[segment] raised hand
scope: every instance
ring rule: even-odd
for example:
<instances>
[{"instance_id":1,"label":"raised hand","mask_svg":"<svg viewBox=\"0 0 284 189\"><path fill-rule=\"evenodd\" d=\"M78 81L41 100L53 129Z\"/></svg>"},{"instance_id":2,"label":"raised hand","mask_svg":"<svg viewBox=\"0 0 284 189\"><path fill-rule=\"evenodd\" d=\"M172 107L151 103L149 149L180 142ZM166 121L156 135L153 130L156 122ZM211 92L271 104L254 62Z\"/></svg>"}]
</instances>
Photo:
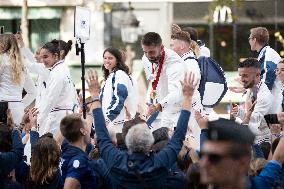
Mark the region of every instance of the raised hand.
<instances>
[{"instance_id":1,"label":"raised hand","mask_svg":"<svg viewBox=\"0 0 284 189\"><path fill-rule=\"evenodd\" d=\"M180 27L176 24L172 24L172 33L177 33L181 31L182 31Z\"/></svg>"},{"instance_id":2,"label":"raised hand","mask_svg":"<svg viewBox=\"0 0 284 189\"><path fill-rule=\"evenodd\" d=\"M30 124L31 122L31 127L37 127L37 119L38 109L36 108L31 108L28 112L29 118Z\"/></svg>"},{"instance_id":3,"label":"raised hand","mask_svg":"<svg viewBox=\"0 0 284 189\"><path fill-rule=\"evenodd\" d=\"M96 70L90 69L92 70L88 70L86 78L86 81L88 85L89 89L89 91L91 95L96 97L99 96L100 91L101 87L99 82L98 79L98 75Z\"/></svg>"},{"instance_id":4,"label":"raised hand","mask_svg":"<svg viewBox=\"0 0 284 189\"><path fill-rule=\"evenodd\" d=\"M191 98L193 96L195 88L196 88L197 82L196 82L194 73L190 72L185 74L184 80L185 81L181 82L182 86L183 96L186 98Z\"/></svg>"},{"instance_id":5,"label":"raised hand","mask_svg":"<svg viewBox=\"0 0 284 189\"><path fill-rule=\"evenodd\" d=\"M196 111L194 116L196 121L197 121L198 124L201 130L204 129L208 128L207 127L208 119L209 118L202 116L200 112Z\"/></svg>"}]
</instances>

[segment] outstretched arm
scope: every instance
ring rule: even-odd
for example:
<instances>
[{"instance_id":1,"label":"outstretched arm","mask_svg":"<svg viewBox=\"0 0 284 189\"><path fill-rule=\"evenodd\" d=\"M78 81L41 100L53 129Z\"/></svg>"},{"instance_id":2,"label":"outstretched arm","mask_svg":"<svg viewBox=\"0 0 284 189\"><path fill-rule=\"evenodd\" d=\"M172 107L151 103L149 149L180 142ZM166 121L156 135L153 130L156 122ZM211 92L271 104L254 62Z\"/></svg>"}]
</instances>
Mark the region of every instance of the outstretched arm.
<instances>
[{"instance_id":1,"label":"outstretched arm","mask_svg":"<svg viewBox=\"0 0 284 189\"><path fill-rule=\"evenodd\" d=\"M156 155L156 160L158 164L159 163L163 164L163 166L170 168L175 161L179 152L180 151L184 141L188 123L189 119L191 113L190 112L192 106L191 104L192 98L196 84L194 81L194 74L190 73L185 75L184 81L182 84L182 90L184 98L182 104L182 109L177 125L176 129L173 136L167 145L161 152Z\"/></svg>"}]
</instances>

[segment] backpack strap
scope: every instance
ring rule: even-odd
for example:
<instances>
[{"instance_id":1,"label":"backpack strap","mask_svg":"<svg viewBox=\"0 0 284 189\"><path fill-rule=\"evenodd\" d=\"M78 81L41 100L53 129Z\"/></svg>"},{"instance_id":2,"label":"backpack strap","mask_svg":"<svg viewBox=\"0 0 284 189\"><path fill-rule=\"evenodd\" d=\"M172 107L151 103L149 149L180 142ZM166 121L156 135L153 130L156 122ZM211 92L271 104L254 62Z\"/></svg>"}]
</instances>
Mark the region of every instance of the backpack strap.
<instances>
[{"instance_id":1,"label":"backpack strap","mask_svg":"<svg viewBox=\"0 0 284 189\"><path fill-rule=\"evenodd\" d=\"M189 59L193 59L197 61L198 63L198 59L194 57L187 57L183 60L185 61Z\"/></svg>"},{"instance_id":2,"label":"backpack strap","mask_svg":"<svg viewBox=\"0 0 284 189\"><path fill-rule=\"evenodd\" d=\"M202 57L204 56L200 57L199 61L198 61L200 69L201 74L201 78L199 88L198 87L200 94L201 99L201 103L202 103L205 90L205 88L202 90L200 90L200 86L204 86L204 88L207 80L208 67L207 64L206 57Z\"/></svg>"}]
</instances>

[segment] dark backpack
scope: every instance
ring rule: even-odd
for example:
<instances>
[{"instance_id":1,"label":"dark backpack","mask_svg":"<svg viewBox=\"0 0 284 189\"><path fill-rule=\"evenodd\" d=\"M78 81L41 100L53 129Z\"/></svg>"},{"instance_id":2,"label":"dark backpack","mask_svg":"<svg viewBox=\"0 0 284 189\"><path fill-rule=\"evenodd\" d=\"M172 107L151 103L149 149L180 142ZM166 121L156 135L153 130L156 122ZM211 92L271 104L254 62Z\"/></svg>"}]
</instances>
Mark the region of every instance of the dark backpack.
<instances>
[{"instance_id":1,"label":"dark backpack","mask_svg":"<svg viewBox=\"0 0 284 189\"><path fill-rule=\"evenodd\" d=\"M202 56L197 59L200 70L201 78L198 90L199 90L201 98L201 102L205 108L206 107L212 108L217 105L218 105L226 93L228 89L226 80L224 72L222 68L215 60L210 57L206 57Z\"/></svg>"},{"instance_id":2,"label":"dark backpack","mask_svg":"<svg viewBox=\"0 0 284 189\"><path fill-rule=\"evenodd\" d=\"M222 99L226 93L228 89L226 80L223 69L222 68L215 60L210 57L209 57L202 56L197 59L194 57L188 57L184 60L189 59L195 59L198 63L200 70L201 78L198 90L200 92L201 102L203 106L208 108L212 108L219 104L219 103Z\"/></svg>"}]
</instances>

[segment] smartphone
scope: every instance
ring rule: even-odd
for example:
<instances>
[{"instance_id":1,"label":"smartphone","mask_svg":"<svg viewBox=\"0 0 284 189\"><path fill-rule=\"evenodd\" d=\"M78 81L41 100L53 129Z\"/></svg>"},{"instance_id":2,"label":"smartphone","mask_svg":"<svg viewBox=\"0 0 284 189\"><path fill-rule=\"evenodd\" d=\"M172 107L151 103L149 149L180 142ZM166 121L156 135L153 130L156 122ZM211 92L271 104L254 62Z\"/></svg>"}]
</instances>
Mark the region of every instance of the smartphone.
<instances>
[{"instance_id":1,"label":"smartphone","mask_svg":"<svg viewBox=\"0 0 284 189\"><path fill-rule=\"evenodd\" d=\"M279 120L278 119L277 114L268 114L264 116L265 119L268 125L271 124L279 124Z\"/></svg>"},{"instance_id":2,"label":"smartphone","mask_svg":"<svg viewBox=\"0 0 284 189\"><path fill-rule=\"evenodd\" d=\"M5 123L6 125L7 121L7 114L8 106L8 102L0 102L0 122Z\"/></svg>"}]
</instances>

